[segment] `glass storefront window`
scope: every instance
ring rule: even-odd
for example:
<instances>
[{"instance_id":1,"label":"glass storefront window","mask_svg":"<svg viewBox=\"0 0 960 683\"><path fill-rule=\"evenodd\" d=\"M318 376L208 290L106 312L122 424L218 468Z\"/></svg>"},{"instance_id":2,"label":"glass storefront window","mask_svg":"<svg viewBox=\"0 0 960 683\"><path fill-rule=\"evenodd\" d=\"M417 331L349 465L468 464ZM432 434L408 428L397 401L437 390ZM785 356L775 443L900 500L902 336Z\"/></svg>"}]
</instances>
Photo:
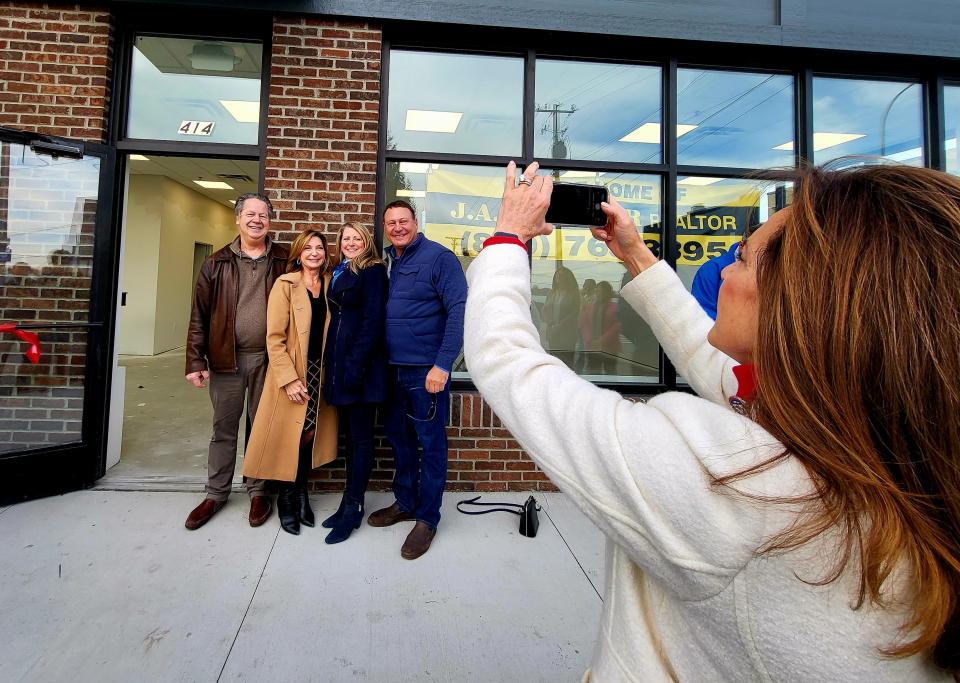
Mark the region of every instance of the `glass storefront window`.
<instances>
[{"instance_id":1,"label":"glass storefront window","mask_svg":"<svg viewBox=\"0 0 960 683\"><path fill-rule=\"evenodd\" d=\"M81 441L88 332L84 328L63 326L89 321L97 206L100 175L100 158L87 156L79 159L39 156L27 146L2 141L0 145L0 255L0 317L2 321L45 326L34 331L39 335L40 359L34 366L24 356L28 345L11 334L0 334L0 454Z\"/></svg>"},{"instance_id":2,"label":"glass storefront window","mask_svg":"<svg viewBox=\"0 0 960 683\"><path fill-rule=\"evenodd\" d=\"M657 163L661 162L661 71L659 67L610 63L568 61L541 59L536 63L535 156L541 158Z\"/></svg>"},{"instance_id":3,"label":"glass storefront window","mask_svg":"<svg viewBox=\"0 0 960 683\"><path fill-rule=\"evenodd\" d=\"M261 43L145 36L137 36L134 43L127 134L128 138L244 144L258 144L262 58Z\"/></svg>"},{"instance_id":4,"label":"glass storefront window","mask_svg":"<svg viewBox=\"0 0 960 683\"><path fill-rule=\"evenodd\" d=\"M924 164L921 88L918 83L818 77L813 79L814 162L818 164L846 155L877 155L906 164L920 166Z\"/></svg>"},{"instance_id":5,"label":"glass storefront window","mask_svg":"<svg viewBox=\"0 0 960 683\"><path fill-rule=\"evenodd\" d=\"M394 50L390 52L387 149L450 153L519 156L522 144L523 59L517 57L441 53Z\"/></svg>"},{"instance_id":6,"label":"glass storefront window","mask_svg":"<svg viewBox=\"0 0 960 683\"><path fill-rule=\"evenodd\" d=\"M677 147L679 164L688 165L757 168L793 166L794 162L793 142L794 134L794 79L791 75L692 69L677 69Z\"/></svg>"},{"instance_id":7,"label":"glass storefront window","mask_svg":"<svg viewBox=\"0 0 960 683\"><path fill-rule=\"evenodd\" d=\"M536 238L532 244L532 275L533 319L539 330L543 347L589 380L613 383L654 383L659 381L659 346L649 327L619 295L620 288L631 279L622 263L584 227L557 226L552 235ZM614 172L561 171L553 170L556 180L604 186L630 213L648 245L660 255L662 206L660 177L652 175L632 175Z\"/></svg>"},{"instance_id":8,"label":"glass storefront window","mask_svg":"<svg viewBox=\"0 0 960 683\"><path fill-rule=\"evenodd\" d=\"M949 173L960 175L960 145L957 144L960 137L960 85L951 85L944 88L945 141L944 146L946 169Z\"/></svg>"}]
</instances>

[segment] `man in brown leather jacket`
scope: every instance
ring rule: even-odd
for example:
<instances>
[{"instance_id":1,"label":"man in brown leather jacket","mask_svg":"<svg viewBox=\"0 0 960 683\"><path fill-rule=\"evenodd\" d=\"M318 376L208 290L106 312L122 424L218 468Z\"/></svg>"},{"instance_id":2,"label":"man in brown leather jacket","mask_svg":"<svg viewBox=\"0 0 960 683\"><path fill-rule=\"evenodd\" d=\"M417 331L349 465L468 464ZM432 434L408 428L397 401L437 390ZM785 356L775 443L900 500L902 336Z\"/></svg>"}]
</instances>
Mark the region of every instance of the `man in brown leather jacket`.
<instances>
[{"instance_id":1,"label":"man in brown leather jacket","mask_svg":"<svg viewBox=\"0 0 960 683\"><path fill-rule=\"evenodd\" d=\"M214 411L212 436L209 448L206 499L189 514L185 524L188 529L198 529L224 506L231 490L236 460L239 425L246 398L247 414L252 423L262 391L267 364L266 351L266 303L275 279L286 271L287 249L271 241L268 233L273 211L269 198L259 194L243 194L236 200L235 211L239 234L237 238L205 260L197 280L188 332L186 350L186 380L201 389L209 379L209 392ZM246 487L251 501L249 519L250 526L259 526L269 518L272 510L264 480L246 479Z\"/></svg>"}]
</instances>

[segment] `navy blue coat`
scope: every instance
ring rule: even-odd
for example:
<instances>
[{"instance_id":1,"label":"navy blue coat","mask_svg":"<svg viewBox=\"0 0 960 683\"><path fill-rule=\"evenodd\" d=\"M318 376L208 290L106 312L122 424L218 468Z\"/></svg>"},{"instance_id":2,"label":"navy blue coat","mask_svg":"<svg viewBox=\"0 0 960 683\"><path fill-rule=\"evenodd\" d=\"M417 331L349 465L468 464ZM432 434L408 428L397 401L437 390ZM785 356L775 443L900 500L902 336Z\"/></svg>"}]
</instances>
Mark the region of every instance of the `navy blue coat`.
<instances>
[{"instance_id":1,"label":"navy blue coat","mask_svg":"<svg viewBox=\"0 0 960 683\"><path fill-rule=\"evenodd\" d=\"M385 398L387 361L385 339L385 323L388 281L385 266L377 263L354 274L348 267L329 288L328 298L331 314L324 355L325 369L324 394L327 402L333 405L382 402Z\"/></svg>"}]
</instances>

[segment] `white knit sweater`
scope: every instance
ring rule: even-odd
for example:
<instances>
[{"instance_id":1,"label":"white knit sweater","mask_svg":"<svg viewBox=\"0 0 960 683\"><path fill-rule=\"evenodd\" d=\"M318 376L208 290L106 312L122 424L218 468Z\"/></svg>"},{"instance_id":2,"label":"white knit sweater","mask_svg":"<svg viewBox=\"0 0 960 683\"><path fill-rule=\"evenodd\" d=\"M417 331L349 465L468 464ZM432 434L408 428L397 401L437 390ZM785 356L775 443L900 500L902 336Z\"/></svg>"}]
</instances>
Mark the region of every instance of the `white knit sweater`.
<instances>
[{"instance_id":1,"label":"white knit sweater","mask_svg":"<svg viewBox=\"0 0 960 683\"><path fill-rule=\"evenodd\" d=\"M857 580L852 570L824 587L807 584L824 577L836 555L835 536L823 536L795 551L758 555L758 549L795 519L796 509L761 502L710 486L711 478L740 471L781 452L783 447L755 423L731 410L727 401L736 389L732 360L705 341L712 323L665 262L652 266L623 288L621 295L647 320L671 359L701 398L677 392L659 395L643 405L578 378L564 363L543 351L530 315L530 269L525 251L514 244L486 247L468 270L465 347L467 365L480 392L525 450L607 537L603 618L589 676L592 681L834 681L946 681L950 678L918 657L892 660L879 656L878 648L891 644L904 615L868 606L853 611ZM796 460L787 459L736 484L741 491L775 497L792 496L810 490L810 479Z\"/></svg>"}]
</instances>

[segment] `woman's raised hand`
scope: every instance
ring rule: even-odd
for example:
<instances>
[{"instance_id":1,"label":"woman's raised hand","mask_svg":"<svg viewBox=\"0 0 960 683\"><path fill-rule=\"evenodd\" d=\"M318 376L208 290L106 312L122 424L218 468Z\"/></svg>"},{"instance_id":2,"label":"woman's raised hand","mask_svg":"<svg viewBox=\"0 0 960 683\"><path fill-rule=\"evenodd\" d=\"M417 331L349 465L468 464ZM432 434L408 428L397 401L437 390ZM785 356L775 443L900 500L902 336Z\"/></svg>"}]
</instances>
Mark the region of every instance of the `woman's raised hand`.
<instances>
[{"instance_id":1,"label":"woman's raised hand","mask_svg":"<svg viewBox=\"0 0 960 683\"><path fill-rule=\"evenodd\" d=\"M520 176L522 182L516 183L516 162L510 161L507 167L503 197L497 221L496 229L517 234L521 240L528 241L534 237L551 233L554 227L545 221L545 215L549 205L554 181L550 176L536 175L540 163L535 161L526 168Z\"/></svg>"},{"instance_id":2,"label":"woman's raised hand","mask_svg":"<svg viewBox=\"0 0 960 683\"><path fill-rule=\"evenodd\" d=\"M622 261L633 276L656 263L658 259L645 244L628 212L613 197L609 197L608 202L601 203L601 207L608 219L605 226L591 228L591 232L596 239L604 242L615 256Z\"/></svg>"}]
</instances>

